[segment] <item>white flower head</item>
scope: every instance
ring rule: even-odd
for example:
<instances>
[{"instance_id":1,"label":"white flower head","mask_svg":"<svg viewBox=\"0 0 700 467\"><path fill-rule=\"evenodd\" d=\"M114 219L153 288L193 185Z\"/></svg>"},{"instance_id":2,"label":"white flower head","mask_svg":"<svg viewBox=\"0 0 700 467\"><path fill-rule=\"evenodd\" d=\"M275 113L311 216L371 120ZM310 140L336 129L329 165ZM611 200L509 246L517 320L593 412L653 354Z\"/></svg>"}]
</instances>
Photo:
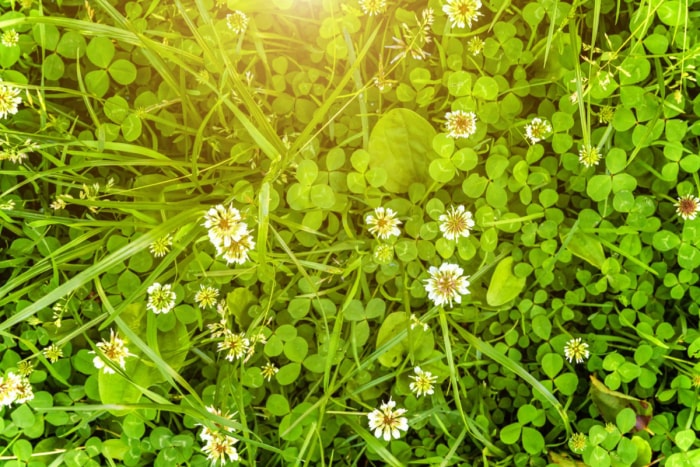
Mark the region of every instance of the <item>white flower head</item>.
<instances>
[{"instance_id":1,"label":"white flower head","mask_svg":"<svg viewBox=\"0 0 700 467\"><path fill-rule=\"evenodd\" d=\"M448 137L455 138L467 138L474 134L477 129L476 125L477 119L474 112L466 112L461 110L457 110L452 112L448 112L445 114L446 124L445 124L448 131Z\"/></svg>"},{"instance_id":2,"label":"white flower head","mask_svg":"<svg viewBox=\"0 0 700 467\"><path fill-rule=\"evenodd\" d=\"M263 377L269 382L271 379L279 370L273 363L268 361L266 365L262 367L261 372Z\"/></svg>"},{"instance_id":3,"label":"white flower head","mask_svg":"<svg viewBox=\"0 0 700 467\"><path fill-rule=\"evenodd\" d=\"M393 236L398 236L402 233L398 227L401 223L401 221L395 218L396 214L391 208L377 207L374 211L374 215L370 214L366 216L366 224L370 226L368 230L371 233L382 239L387 239Z\"/></svg>"},{"instance_id":4,"label":"white flower head","mask_svg":"<svg viewBox=\"0 0 700 467\"><path fill-rule=\"evenodd\" d=\"M697 197L690 194L688 194L678 198L676 203L673 204L677 208L676 210L677 214L684 220L694 220L700 211L700 198Z\"/></svg>"},{"instance_id":5,"label":"white flower head","mask_svg":"<svg viewBox=\"0 0 700 467\"><path fill-rule=\"evenodd\" d=\"M147 308L157 314L161 313L165 314L171 311L175 305L176 295L170 284L153 283L147 290L148 296Z\"/></svg>"},{"instance_id":6,"label":"white flower head","mask_svg":"<svg viewBox=\"0 0 700 467\"><path fill-rule=\"evenodd\" d=\"M423 371L420 367L416 366L414 370L415 375L410 375L409 378L415 380L409 386L410 390L415 393L418 397L428 395L434 394L434 384L437 380L437 376L433 376L431 372Z\"/></svg>"},{"instance_id":7,"label":"white flower head","mask_svg":"<svg viewBox=\"0 0 700 467\"><path fill-rule=\"evenodd\" d=\"M481 0L447 0L443 7L443 11L448 17L453 28L456 27L463 28L472 26L472 22L478 20L476 19L483 14L479 11L482 5Z\"/></svg>"},{"instance_id":8,"label":"white flower head","mask_svg":"<svg viewBox=\"0 0 700 467\"><path fill-rule=\"evenodd\" d=\"M245 337L245 333L235 334L227 329L223 332L224 336L224 340L217 345L217 350L220 352L226 352L225 358L230 361L241 358L247 354L251 348L249 339Z\"/></svg>"},{"instance_id":9,"label":"white flower head","mask_svg":"<svg viewBox=\"0 0 700 467\"><path fill-rule=\"evenodd\" d=\"M246 14L239 10L236 10L226 16L226 20L227 26L230 30L236 34L241 34L246 30L248 23L248 18Z\"/></svg>"},{"instance_id":10,"label":"white flower head","mask_svg":"<svg viewBox=\"0 0 700 467\"><path fill-rule=\"evenodd\" d=\"M573 362L574 360L578 363L582 363L589 357L590 353L588 349L589 345L587 343L583 342L581 338L575 338L568 341L564 348L565 356L569 362Z\"/></svg>"},{"instance_id":11,"label":"white flower head","mask_svg":"<svg viewBox=\"0 0 700 467\"><path fill-rule=\"evenodd\" d=\"M112 361L116 365L125 370L125 359L130 356L134 356L129 351L125 344L125 341L117 336L113 329L110 332L110 340L97 343L96 346L101 351L103 355L98 355L93 359L93 363L96 368L108 374L115 374L114 370L103 360L103 356ZM90 353L96 353L91 351Z\"/></svg>"},{"instance_id":12,"label":"white flower head","mask_svg":"<svg viewBox=\"0 0 700 467\"><path fill-rule=\"evenodd\" d=\"M157 258L165 256L169 251L172 244L172 238L169 234L159 238L154 242L149 245L149 251Z\"/></svg>"},{"instance_id":13,"label":"white flower head","mask_svg":"<svg viewBox=\"0 0 700 467\"><path fill-rule=\"evenodd\" d=\"M0 118L5 118L10 114L16 114L18 111L18 105L22 103L22 98L19 96L20 90L13 86L3 84L0 80Z\"/></svg>"},{"instance_id":14,"label":"white flower head","mask_svg":"<svg viewBox=\"0 0 700 467\"><path fill-rule=\"evenodd\" d=\"M217 303L217 299L219 295L218 289L208 286L201 284L200 289L195 295L194 299L198 306L202 309L215 306Z\"/></svg>"},{"instance_id":15,"label":"white flower head","mask_svg":"<svg viewBox=\"0 0 700 467\"><path fill-rule=\"evenodd\" d=\"M602 157L602 155L597 147L592 146L588 145L583 145L579 152L579 160L581 164L588 168L598 165Z\"/></svg>"},{"instance_id":16,"label":"white flower head","mask_svg":"<svg viewBox=\"0 0 700 467\"><path fill-rule=\"evenodd\" d=\"M453 301L460 303L462 295L470 294L468 287L469 285L468 276L463 276L463 269L456 264L444 263L439 268L431 267L428 271L431 277L426 280L425 288L428 293L429 299L433 300L436 306L447 304L451 306Z\"/></svg>"},{"instance_id":17,"label":"white flower head","mask_svg":"<svg viewBox=\"0 0 700 467\"><path fill-rule=\"evenodd\" d=\"M238 440L235 438L224 433L218 432L213 432L208 437L205 444L202 448L202 452L206 454L208 459L215 465L220 462L223 465L228 462L234 462L239 460L239 455L234 445Z\"/></svg>"},{"instance_id":18,"label":"white flower head","mask_svg":"<svg viewBox=\"0 0 700 467\"><path fill-rule=\"evenodd\" d=\"M239 264L245 263L248 259L248 254L255 246L255 242L249 233L245 233L245 234L236 239L230 241L230 242L227 246L221 245L217 246L217 252L226 260L228 264L234 263Z\"/></svg>"},{"instance_id":19,"label":"white flower head","mask_svg":"<svg viewBox=\"0 0 700 467\"><path fill-rule=\"evenodd\" d=\"M402 408L395 409L396 403L390 398L389 402L382 403L379 409L374 410L368 414L369 424L370 429L374 431L374 435L378 438L382 438L386 441L390 441L392 438L399 439L401 435L400 430L408 431L408 423L407 418L403 416L407 410Z\"/></svg>"},{"instance_id":20,"label":"white flower head","mask_svg":"<svg viewBox=\"0 0 700 467\"><path fill-rule=\"evenodd\" d=\"M240 240L241 237L247 234L248 230L246 223L242 221L242 217L239 211L231 205L227 207L220 204L209 209L204 217L205 221L203 226L208 229L208 233L210 240L215 247L227 247L234 241Z\"/></svg>"},{"instance_id":21,"label":"white flower head","mask_svg":"<svg viewBox=\"0 0 700 467\"><path fill-rule=\"evenodd\" d=\"M470 230L476 225L471 212L467 211L464 206L460 205L455 208L453 205L445 214L439 216L440 223L439 228L445 238L449 240L456 240L460 237L468 237L470 234Z\"/></svg>"},{"instance_id":22,"label":"white flower head","mask_svg":"<svg viewBox=\"0 0 700 467\"><path fill-rule=\"evenodd\" d=\"M386 0L360 0L359 4L364 14L371 16L377 15L381 14L385 12L387 7Z\"/></svg>"},{"instance_id":23,"label":"white flower head","mask_svg":"<svg viewBox=\"0 0 700 467\"><path fill-rule=\"evenodd\" d=\"M552 130L551 124L545 119L534 117L531 121L525 128L526 137L532 145L538 142L543 140L551 134Z\"/></svg>"},{"instance_id":24,"label":"white flower head","mask_svg":"<svg viewBox=\"0 0 700 467\"><path fill-rule=\"evenodd\" d=\"M3 34L0 37L0 43L5 47L12 47L18 45L20 37L18 33L13 29L1 33Z\"/></svg>"}]
</instances>

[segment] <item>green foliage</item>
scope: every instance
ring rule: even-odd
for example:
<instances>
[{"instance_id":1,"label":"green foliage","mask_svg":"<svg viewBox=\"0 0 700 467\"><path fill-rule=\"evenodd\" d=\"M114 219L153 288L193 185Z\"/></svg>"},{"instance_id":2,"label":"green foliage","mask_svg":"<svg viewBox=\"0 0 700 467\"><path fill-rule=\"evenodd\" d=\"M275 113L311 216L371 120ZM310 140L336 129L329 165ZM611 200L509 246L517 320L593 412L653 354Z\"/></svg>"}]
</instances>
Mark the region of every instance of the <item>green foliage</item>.
<instances>
[{"instance_id":1,"label":"green foliage","mask_svg":"<svg viewBox=\"0 0 700 467\"><path fill-rule=\"evenodd\" d=\"M626 3L484 3L469 27L462 28L449 18L443 1L394 1L369 14L367 2L167 2L95 2L2 2L0 58L0 271L1 395L0 430L6 465L211 465L211 440L229 445L246 465L453 465L485 463L503 465L691 466L700 463L698 402L700 222L678 200L700 195L700 104L696 83L698 23L692 4L671 0ZM388 442L369 425L367 415L391 399L408 425ZM448 262L462 268L468 294L446 281L431 285L431 268ZM379 206L389 212L401 235L367 220ZM445 217L462 205L475 225L447 225ZM445 115L456 110L475 113L477 122L458 126ZM552 123L547 135L533 139L533 118ZM168 297L153 297L154 283L171 286ZM215 217L234 207L236 215L222 222Z\"/></svg>"}]
</instances>

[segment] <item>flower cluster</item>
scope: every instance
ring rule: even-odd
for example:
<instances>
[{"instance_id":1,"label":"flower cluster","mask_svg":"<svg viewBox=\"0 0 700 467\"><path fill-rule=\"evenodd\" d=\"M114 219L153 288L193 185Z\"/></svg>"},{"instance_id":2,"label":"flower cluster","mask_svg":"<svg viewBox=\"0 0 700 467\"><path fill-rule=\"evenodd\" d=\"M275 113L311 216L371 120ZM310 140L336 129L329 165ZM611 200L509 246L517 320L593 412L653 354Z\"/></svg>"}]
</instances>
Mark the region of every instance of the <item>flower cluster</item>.
<instances>
[{"instance_id":1,"label":"flower cluster","mask_svg":"<svg viewBox=\"0 0 700 467\"><path fill-rule=\"evenodd\" d=\"M13 47L19 44L19 34L13 29L1 33L3 34L0 37L0 43L5 47Z\"/></svg>"},{"instance_id":2,"label":"flower cluster","mask_svg":"<svg viewBox=\"0 0 700 467\"><path fill-rule=\"evenodd\" d=\"M468 27L472 28L472 22L478 20L476 19L483 14L479 11L482 5L481 0L447 0L443 7L443 11L448 17L453 28L456 27L463 28Z\"/></svg>"},{"instance_id":3,"label":"flower cluster","mask_svg":"<svg viewBox=\"0 0 700 467\"><path fill-rule=\"evenodd\" d=\"M167 235L158 239L154 242L149 245L149 250L153 255L153 256L158 258L165 256L169 252L172 245L172 237L169 235Z\"/></svg>"},{"instance_id":4,"label":"flower cluster","mask_svg":"<svg viewBox=\"0 0 700 467\"><path fill-rule=\"evenodd\" d=\"M198 306L203 309L215 306L217 303L217 299L219 295L218 289L208 286L201 284L200 289L195 295L194 299Z\"/></svg>"},{"instance_id":5,"label":"flower cluster","mask_svg":"<svg viewBox=\"0 0 700 467\"><path fill-rule=\"evenodd\" d=\"M678 198L675 204L677 214L684 220L694 220L700 212L700 198L690 194L688 194Z\"/></svg>"},{"instance_id":6,"label":"flower cluster","mask_svg":"<svg viewBox=\"0 0 700 467\"><path fill-rule=\"evenodd\" d=\"M363 13L372 16L381 14L385 12L387 7L386 0L360 0L359 3L361 10L362 8Z\"/></svg>"},{"instance_id":7,"label":"flower cluster","mask_svg":"<svg viewBox=\"0 0 700 467\"><path fill-rule=\"evenodd\" d=\"M217 429L213 430L206 426L199 424L203 427L199 437L205 443L201 450L207 455L207 457L214 465L219 462L223 465L228 461L233 462L239 460L239 455L234 445L239 441L230 435L231 429L219 424L215 424ZM221 411L210 406L206 408L208 412L221 417L229 418L228 414L222 414Z\"/></svg>"},{"instance_id":8,"label":"flower cluster","mask_svg":"<svg viewBox=\"0 0 700 467\"><path fill-rule=\"evenodd\" d=\"M429 270L430 278L426 279L425 289L428 293L429 299L433 300L436 306L447 304L451 306L453 301L461 303L462 295L470 294L468 287L470 284L467 277L462 275L464 271L458 265L449 263L444 263L438 268L432 266Z\"/></svg>"},{"instance_id":9,"label":"flower cluster","mask_svg":"<svg viewBox=\"0 0 700 467\"><path fill-rule=\"evenodd\" d=\"M589 168L596 165L600 162L602 155L597 148L589 145L585 145L580 148L579 154L579 160L582 165Z\"/></svg>"},{"instance_id":10,"label":"flower cluster","mask_svg":"<svg viewBox=\"0 0 700 467\"><path fill-rule=\"evenodd\" d=\"M62 349L53 343L47 347L43 349L42 353L51 363L55 363L61 358L63 357L63 353Z\"/></svg>"},{"instance_id":11,"label":"flower cluster","mask_svg":"<svg viewBox=\"0 0 700 467\"><path fill-rule=\"evenodd\" d=\"M390 441L393 438L399 439L401 435L400 430L408 431L408 423L407 418L402 415L406 415L406 409L401 408L395 409L397 403L390 398L390 400L381 404L380 408L374 410L368 414L369 424L370 429L374 431L374 435L378 438L382 438L386 441Z\"/></svg>"},{"instance_id":12,"label":"flower cluster","mask_svg":"<svg viewBox=\"0 0 700 467\"><path fill-rule=\"evenodd\" d=\"M148 297L147 308L157 314L166 314L172 310L175 305L176 295L170 284L161 285L160 283L154 283L147 289Z\"/></svg>"},{"instance_id":13,"label":"flower cluster","mask_svg":"<svg viewBox=\"0 0 700 467\"><path fill-rule=\"evenodd\" d=\"M574 360L578 363L582 363L589 357L590 353L588 349L588 343L583 342L581 338L575 338L568 341L564 348L565 356L569 362L573 362Z\"/></svg>"},{"instance_id":14,"label":"flower cluster","mask_svg":"<svg viewBox=\"0 0 700 467\"><path fill-rule=\"evenodd\" d=\"M226 22L227 26L230 30L236 34L242 34L246 29L249 21L247 15L241 11L236 10L226 16Z\"/></svg>"},{"instance_id":15,"label":"flower cluster","mask_svg":"<svg viewBox=\"0 0 700 467\"><path fill-rule=\"evenodd\" d=\"M265 366L262 367L261 372L262 376L269 382L274 375L276 375L279 370L272 362L267 362Z\"/></svg>"},{"instance_id":16,"label":"flower cluster","mask_svg":"<svg viewBox=\"0 0 700 467\"><path fill-rule=\"evenodd\" d=\"M456 240L460 237L467 237L470 235L470 231L475 225L471 212L467 211L464 206L460 205L455 208L454 206L444 214L439 216L440 225L439 228L445 238L449 240Z\"/></svg>"},{"instance_id":17,"label":"flower cluster","mask_svg":"<svg viewBox=\"0 0 700 467\"><path fill-rule=\"evenodd\" d=\"M14 403L21 404L34 398L33 390L29 381L25 376L19 375L12 372L9 372L0 379L0 407L9 406Z\"/></svg>"},{"instance_id":18,"label":"flower cluster","mask_svg":"<svg viewBox=\"0 0 700 467\"><path fill-rule=\"evenodd\" d=\"M369 227L369 232L376 235L381 239L388 239L393 236L397 237L402 233L398 227L402 222L396 218L396 213L390 208L377 207L374 211L374 215L370 214L365 218L366 222Z\"/></svg>"},{"instance_id":19,"label":"flower cluster","mask_svg":"<svg viewBox=\"0 0 700 467\"><path fill-rule=\"evenodd\" d=\"M10 114L16 114L18 110L18 106L22 103L22 98L19 96L20 90L13 86L3 84L0 80L0 118L5 118Z\"/></svg>"},{"instance_id":20,"label":"flower cluster","mask_svg":"<svg viewBox=\"0 0 700 467\"><path fill-rule=\"evenodd\" d=\"M408 377L414 381L408 385L410 390L415 393L418 397L428 395L434 394L434 384L437 380L437 376L433 376L431 372L424 371L419 367L417 365L414 369L415 374Z\"/></svg>"},{"instance_id":21,"label":"flower cluster","mask_svg":"<svg viewBox=\"0 0 700 467\"><path fill-rule=\"evenodd\" d=\"M103 340L102 342L96 344L97 348L101 351L101 354L94 357L93 362L94 366L99 370L103 370L104 373L109 374L114 374L115 372L105 361L103 357L111 361L117 366L125 370L125 359L130 356L134 356L129 351L125 344L125 341L117 336L113 329L110 332L110 340L108 341ZM90 353L94 354L97 352L91 351Z\"/></svg>"},{"instance_id":22,"label":"flower cluster","mask_svg":"<svg viewBox=\"0 0 700 467\"><path fill-rule=\"evenodd\" d=\"M536 117L532 119L530 123L525 127L525 131L527 139L529 140L531 144L534 144L545 139L552 131L551 124L547 120Z\"/></svg>"},{"instance_id":23,"label":"flower cluster","mask_svg":"<svg viewBox=\"0 0 700 467\"><path fill-rule=\"evenodd\" d=\"M222 256L229 264L233 263L242 264L248 259L248 252L255 247L255 243L249 231L246 223L244 222L240 212L231 205L227 207L220 205L216 205L208 210L204 217L205 221L203 226L208 229L208 235L211 242L215 247L218 254Z\"/></svg>"},{"instance_id":24,"label":"flower cluster","mask_svg":"<svg viewBox=\"0 0 700 467\"><path fill-rule=\"evenodd\" d=\"M446 113L445 117L446 121L446 128L448 131L448 136L454 138L467 138L475 133L477 128L476 127L477 118L474 112L467 112L460 110Z\"/></svg>"}]
</instances>

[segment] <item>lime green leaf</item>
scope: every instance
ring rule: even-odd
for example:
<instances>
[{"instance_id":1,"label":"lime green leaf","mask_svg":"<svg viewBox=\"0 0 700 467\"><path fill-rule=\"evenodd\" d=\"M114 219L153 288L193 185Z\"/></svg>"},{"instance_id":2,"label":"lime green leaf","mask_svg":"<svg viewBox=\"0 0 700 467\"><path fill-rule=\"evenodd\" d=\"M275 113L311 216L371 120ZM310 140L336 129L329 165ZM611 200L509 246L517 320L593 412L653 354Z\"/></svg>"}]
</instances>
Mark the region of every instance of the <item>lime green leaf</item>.
<instances>
[{"instance_id":1,"label":"lime green leaf","mask_svg":"<svg viewBox=\"0 0 700 467\"><path fill-rule=\"evenodd\" d=\"M500 306L505 304L516 298L524 288L526 282L525 278L515 276L512 271L513 257L507 257L500 261L494 271L486 296L487 302L490 306Z\"/></svg>"},{"instance_id":2,"label":"lime green leaf","mask_svg":"<svg viewBox=\"0 0 700 467\"><path fill-rule=\"evenodd\" d=\"M393 109L382 116L376 124L370 135L368 148L369 152L369 165L373 168L383 168L389 176L384 187L391 192L407 192L411 184L416 182L430 184L428 167L431 160L437 158L432 148L432 142L436 132L432 124L416 113L407 109Z\"/></svg>"},{"instance_id":3,"label":"lime green leaf","mask_svg":"<svg viewBox=\"0 0 700 467\"><path fill-rule=\"evenodd\" d=\"M601 268L606 258L602 245L595 236L589 234L578 232L567 236L563 234L561 236L563 244L568 240L565 247L573 254L599 269Z\"/></svg>"}]
</instances>

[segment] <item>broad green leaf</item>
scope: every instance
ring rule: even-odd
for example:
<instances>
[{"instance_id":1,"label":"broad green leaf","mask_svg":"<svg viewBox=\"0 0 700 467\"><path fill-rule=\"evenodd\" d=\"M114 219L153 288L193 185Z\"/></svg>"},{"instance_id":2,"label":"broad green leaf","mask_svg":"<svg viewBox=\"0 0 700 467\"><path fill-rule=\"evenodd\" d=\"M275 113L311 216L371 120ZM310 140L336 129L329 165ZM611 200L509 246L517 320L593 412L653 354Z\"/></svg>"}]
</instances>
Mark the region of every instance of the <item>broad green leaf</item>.
<instances>
[{"instance_id":1,"label":"broad green leaf","mask_svg":"<svg viewBox=\"0 0 700 467\"><path fill-rule=\"evenodd\" d=\"M573 254L599 269L602 267L606 257L601 243L595 236L580 232L576 232L570 235L561 234L562 243L566 243L566 248Z\"/></svg>"},{"instance_id":2,"label":"broad green leaf","mask_svg":"<svg viewBox=\"0 0 700 467\"><path fill-rule=\"evenodd\" d=\"M88 59L96 66L102 68L107 68L113 59L115 53L115 49L114 45L110 39L106 37L99 36L93 38L88 45L86 50Z\"/></svg>"},{"instance_id":3,"label":"broad green leaf","mask_svg":"<svg viewBox=\"0 0 700 467\"><path fill-rule=\"evenodd\" d=\"M368 148L369 154L369 167L374 168L383 168L389 176L384 186L389 192L400 193L407 192L412 183L421 183L430 184L429 169L430 161L437 157L432 148L432 142L436 132L432 124L416 113L407 109L393 109L383 115L377 122L370 135Z\"/></svg>"},{"instance_id":4,"label":"broad green leaf","mask_svg":"<svg viewBox=\"0 0 700 467\"><path fill-rule=\"evenodd\" d=\"M109 66L108 71L110 75L118 84L125 85L131 84L136 79L137 73L136 67L130 62L124 59L118 59Z\"/></svg>"},{"instance_id":5,"label":"broad green leaf","mask_svg":"<svg viewBox=\"0 0 700 467\"><path fill-rule=\"evenodd\" d=\"M495 307L503 305L515 299L523 289L526 283L526 279L514 275L512 271L513 257L507 257L500 261L495 269L489 285L486 298L489 305Z\"/></svg>"},{"instance_id":6,"label":"broad green leaf","mask_svg":"<svg viewBox=\"0 0 700 467\"><path fill-rule=\"evenodd\" d=\"M590 375L591 385L590 393L591 398L606 422L615 423L617 415L625 408L631 408L636 413L636 423L635 428L639 430L646 428L652 418L653 410L652 406L646 401L632 397L617 391L610 390L593 375Z\"/></svg>"}]
</instances>

